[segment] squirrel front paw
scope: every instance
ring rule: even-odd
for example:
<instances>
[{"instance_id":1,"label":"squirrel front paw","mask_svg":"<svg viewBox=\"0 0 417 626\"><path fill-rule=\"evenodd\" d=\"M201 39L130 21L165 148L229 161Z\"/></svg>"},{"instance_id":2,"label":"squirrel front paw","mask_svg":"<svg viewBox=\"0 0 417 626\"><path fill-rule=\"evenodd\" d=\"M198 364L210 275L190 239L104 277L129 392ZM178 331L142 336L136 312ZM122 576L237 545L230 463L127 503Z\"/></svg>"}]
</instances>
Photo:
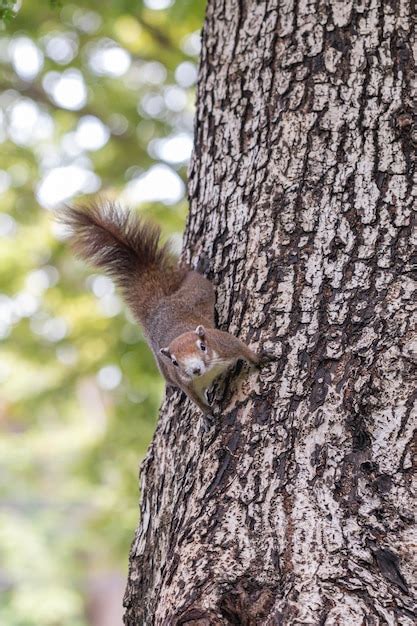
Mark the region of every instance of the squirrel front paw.
<instances>
[{"instance_id":1,"label":"squirrel front paw","mask_svg":"<svg viewBox=\"0 0 417 626\"><path fill-rule=\"evenodd\" d=\"M260 368L274 361L275 361L279 360L277 356L271 352L267 350L261 349L261 351L257 353L258 360L257 367Z\"/></svg>"}]
</instances>

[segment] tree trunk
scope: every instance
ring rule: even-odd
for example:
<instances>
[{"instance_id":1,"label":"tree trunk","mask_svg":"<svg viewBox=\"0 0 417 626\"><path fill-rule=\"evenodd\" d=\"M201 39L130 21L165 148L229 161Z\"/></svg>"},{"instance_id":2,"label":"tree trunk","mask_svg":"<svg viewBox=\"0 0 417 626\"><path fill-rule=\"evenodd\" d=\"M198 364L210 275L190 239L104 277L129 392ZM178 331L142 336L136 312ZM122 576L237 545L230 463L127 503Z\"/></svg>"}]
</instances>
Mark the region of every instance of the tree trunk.
<instances>
[{"instance_id":1,"label":"tree trunk","mask_svg":"<svg viewBox=\"0 0 417 626\"><path fill-rule=\"evenodd\" d=\"M412 495L413 398L416 388L416 337L413 325L412 220L416 194L417 97L414 71L417 52L415 3L407 1L208 0L198 92L195 148L190 171L190 212L185 241L185 258L216 282L218 323L256 348L262 345L280 358L259 372L239 367L216 387L216 403L222 416L212 433L202 434L200 412L178 393L169 394L163 406L155 436L142 469L141 521L131 551L129 579L125 599L127 625L308 624L344 625L414 624L412 591L416 580L412 562L413 534Z\"/></svg>"}]
</instances>

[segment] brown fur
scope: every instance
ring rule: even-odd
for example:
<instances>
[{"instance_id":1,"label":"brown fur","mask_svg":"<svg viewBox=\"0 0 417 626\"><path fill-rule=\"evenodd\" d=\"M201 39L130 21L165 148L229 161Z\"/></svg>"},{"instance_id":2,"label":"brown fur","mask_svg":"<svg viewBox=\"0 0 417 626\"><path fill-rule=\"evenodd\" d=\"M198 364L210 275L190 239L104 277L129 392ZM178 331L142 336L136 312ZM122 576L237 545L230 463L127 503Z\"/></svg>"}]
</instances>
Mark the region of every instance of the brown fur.
<instances>
[{"instance_id":1,"label":"brown fur","mask_svg":"<svg viewBox=\"0 0 417 626\"><path fill-rule=\"evenodd\" d=\"M243 359L255 365L259 364L259 357L241 341L229 333L212 328L205 328L204 342L206 345L206 352L201 355L203 361L208 364L215 358L213 353L217 354L217 359L224 361L235 361ZM169 347L170 353L180 362L193 353L196 349L196 344L197 336L195 332L189 332L181 335L172 341Z\"/></svg>"},{"instance_id":2,"label":"brown fur","mask_svg":"<svg viewBox=\"0 0 417 626\"><path fill-rule=\"evenodd\" d=\"M114 203L107 202L83 207L66 206L59 214L59 220L70 227L72 244L76 252L84 259L107 272L121 289L126 301L141 324L166 382L180 388L206 413L210 411L206 396L206 389L219 374L239 359L243 359L253 364L259 364L259 357L236 337L214 328L214 309L215 299L213 286L205 277L194 271L179 267L177 259L171 254L166 246L159 246L160 232L158 228L142 221L135 215L124 210ZM190 370L190 358L201 364L201 375ZM200 344L201 340L206 348L203 353Z\"/></svg>"},{"instance_id":3,"label":"brown fur","mask_svg":"<svg viewBox=\"0 0 417 626\"><path fill-rule=\"evenodd\" d=\"M142 222L136 215L111 202L99 204L92 204L85 206L67 206L58 214L59 220L70 228L73 247L76 253L94 266L104 269L116 282L121 289L126 300L137 318L144 324L160 299L169 295L176 291L186 275L186 270L177 267L177 261L166 246L159 246L160 230L157 226Z\"/></svg>"},{"instance_id":4,"label":"brown fur","mask_svg":"<svg viewBox=\"0 0 417 626\"><path fill-rule=\"evenodd\" d=\"M207 401L206 392L211 383L223 372L239 360L244 360L253 365L260 365L261 358L240 340L229 333L212 328L206 328L199 326L193 331L184 333L176 337L167 347L162 349L163 359L163 366L166 372L165 377L170 383L183 389L187 394L200 408L205 413L210 413L210 408ZM190 357L196 359L201 363L202 369L201 375L193 376L187 369L187 362ZM199 346L202 342L205 349L203 352ZM200 334L199 329L203 330Z\"/></svg>"}]
</instances>

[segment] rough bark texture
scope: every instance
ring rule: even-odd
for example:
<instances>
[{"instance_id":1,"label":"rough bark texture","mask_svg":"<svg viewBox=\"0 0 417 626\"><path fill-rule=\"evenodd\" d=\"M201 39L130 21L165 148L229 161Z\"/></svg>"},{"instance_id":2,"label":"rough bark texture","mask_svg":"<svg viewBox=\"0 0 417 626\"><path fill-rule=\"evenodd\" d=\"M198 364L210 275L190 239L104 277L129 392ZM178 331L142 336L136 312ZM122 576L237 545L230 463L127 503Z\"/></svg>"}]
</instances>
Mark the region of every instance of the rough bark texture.
<instances>
[{"instance_id":1,"label":"rough bark texture","mask_svg":"<svg viewBox=\"0 0 417 626\"><path fill-rule=\"evenodd\" d=\"M414 71L417 56L416 7L409 1L208 0L197 102L195 149L190 171L190 210L184 256L216 283L219 324L257 347L262 344L281 358L260 372L240 368L218 386L216 396L223 415L214 432L201 434L199 412L175 392L167 397L142 473L141 521L131 552L125 619L127 625L216 624L270 625L319 624L347 626L416 623L413 605L415 538L412 491L413 399L416 389L416 345L412 271L412 216L416 206L417 95Z\"/></svg>"}]
</instances>

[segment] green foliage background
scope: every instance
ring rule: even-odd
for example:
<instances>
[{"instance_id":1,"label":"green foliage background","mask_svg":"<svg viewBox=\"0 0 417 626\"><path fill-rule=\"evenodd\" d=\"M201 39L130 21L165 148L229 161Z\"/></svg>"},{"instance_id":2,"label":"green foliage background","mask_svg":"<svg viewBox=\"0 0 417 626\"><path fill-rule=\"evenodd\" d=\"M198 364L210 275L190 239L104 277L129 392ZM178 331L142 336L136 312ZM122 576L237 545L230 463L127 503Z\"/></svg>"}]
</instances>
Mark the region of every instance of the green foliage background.
<instances>
[{"instance_id":1,"label":"green foliage background","mask_svg":"<svg viewBox=\"0 0 417 626\"><path fill-rule=\"evenodd\" d=\"M138 467L151 438L164 387L141 333L115 295L109 282L103 284L108 292L103 297L91 271L74 258L56 228L51 212L38 204L36 192L51 160L64 166L72 163L62 146L84 116L91 115L101 120L110 131L110 138L102 148L78 153L100 179L100 190L116 198L131 179L159 161L149 142L189 129L195 92L192 84L180 87L186 94L186 104L178 111L163 105L157 114L145 113L141 104L150 94L163 102L167 89L177 84L179 66L185 62L197 64L195 41L203 20L203 3L186 0L177 0L163 10L153 10L149 4L124 0L50 3L46 0L24 0L21 7L5 0L0 6L4 20L0 32L0 229L4 225L0 242L0 597L0 623L9 626L86 626L85 593L88 578L98 571L127 570L127 556L138 517ZM72 111L55 103L45 86L47 73L61 73L70 68L80 70L88 89L88 99L82 107ZM35 104L39 113L47 117L53 133L34 142L17 140L10 130L10 109L21 99ZM98 75L88 62L89 49L106 38L130 53L131 66L124 76ZM165 236L182 233L187 207L184 197L174 205L153 202L133 207L161 224ZM21 36L31 39L42 57L41 69L32 78L21 78L9 54L14 41ZM69 36L76 43L72 60L58 62L46 54L47 37L52 34ZM143 68L162 67L158 80L140 78ZM100 387L100 376L109 366L118 376ZM186 163L170 164L185 181ZM103 304L104 297L111 299L110 311ZM9 7L15 6L16 15L12 18ZM147 66L156 60L161 66Z\"/></svg>"}]
</instances>

